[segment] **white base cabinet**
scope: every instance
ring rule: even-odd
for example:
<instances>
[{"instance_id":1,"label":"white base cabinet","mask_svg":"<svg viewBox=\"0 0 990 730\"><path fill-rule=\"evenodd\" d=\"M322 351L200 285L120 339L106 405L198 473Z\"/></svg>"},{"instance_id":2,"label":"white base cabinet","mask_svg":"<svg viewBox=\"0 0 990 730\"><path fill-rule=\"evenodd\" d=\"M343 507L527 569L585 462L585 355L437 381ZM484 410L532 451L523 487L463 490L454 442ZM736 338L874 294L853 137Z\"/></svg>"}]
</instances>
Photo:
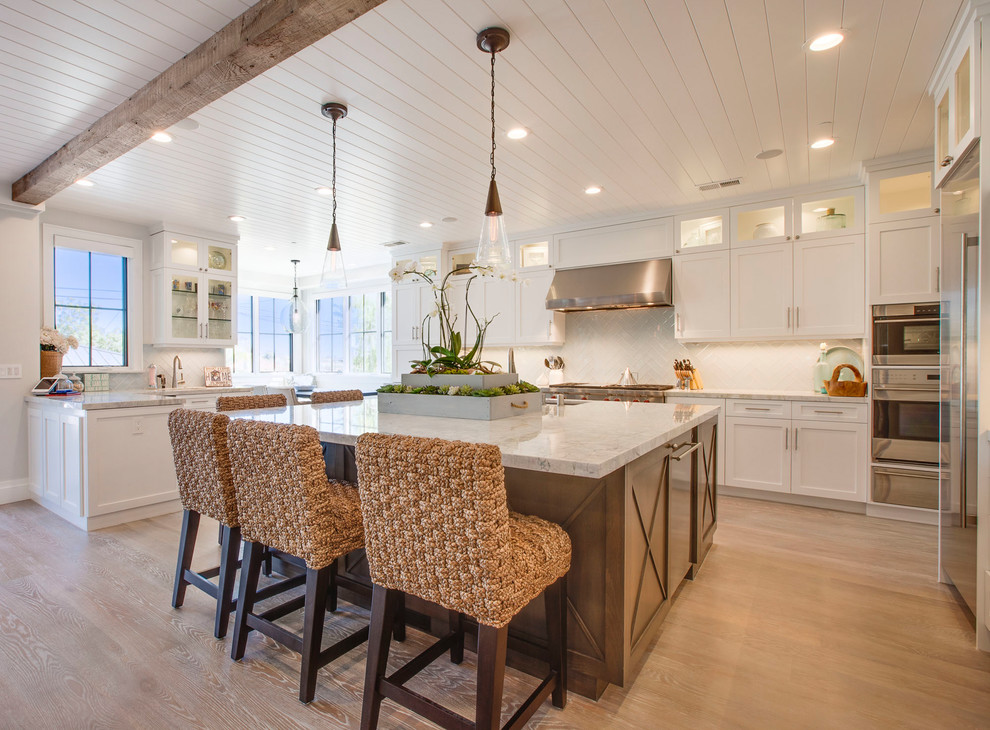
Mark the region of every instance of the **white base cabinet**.
<instances>
[{"instance_id":1,"label":"white base cabinet","mask_svg":"<svg viewBox=\"0 0 990 730\"><path fill-rule=\"evenodd\" d=\"M790 492L789 436L790 421L784 419L744 418L726 417L726 485L753 488L767 491Z\"/></svg>"},{"instance_id":2,"label":"white base cabinet","mask_svg":"<svg viewBox=\"0 0 990 730\"><path fill-rule=\"evenodd\" d=\"M41 402L28 405L29 485L31 498L83 530L97 529L174 511L180 508L167 422L170 412L183 406L178 399L174 406L85 410L60 403Z\"/></svg>"},{"instance_id":3,"label":"white base cabinet","mask_svg":"<svg viewBox=\"0 0 990 730\"><path fill-rule=\"evenodd\" d=\"M868 460L867 451L867 427L865 423L845 423L802 421L794 420L793 425L793 446L791 462L791 493L803 495L865 502L867 497Z\"/></svg>"}]
</instances>

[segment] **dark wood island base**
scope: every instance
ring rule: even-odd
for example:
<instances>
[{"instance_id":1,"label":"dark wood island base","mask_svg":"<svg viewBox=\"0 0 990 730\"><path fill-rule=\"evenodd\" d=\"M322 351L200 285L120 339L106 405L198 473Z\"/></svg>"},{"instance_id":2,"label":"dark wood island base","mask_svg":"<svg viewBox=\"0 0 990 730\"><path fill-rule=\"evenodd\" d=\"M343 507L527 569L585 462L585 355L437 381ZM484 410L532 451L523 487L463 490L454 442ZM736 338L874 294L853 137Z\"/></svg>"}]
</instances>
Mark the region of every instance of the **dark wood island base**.
<instances>
[{"instance_id":1,"label":"dark wood island base","mask_svg":"<svg viewBox=\"0 0 990 730\"><path fill-rule=\"evenodd\" d=\"M505 470L510 509L544 518L562 525L572 540L572 565L568 578L568 690L597 700L611 682L624 687L635 679L645 653L658 633L682 580L695 578L712 545L717 523L716 470L717 420L715 416L598 480L510 467ZM539 677L545 672L546 639L543 601L533 601L511 622L507 664ZM340 588L341 596L358 605L370 607L370 581L362 550L346 555L339 572L359 584L352 589ZM406 608L408 623L440 637L448 631L448 613L437 605L410 598ZM326 443L328 462L336 477L355 480L353 446Z\"/></svg>"}]
</instances>

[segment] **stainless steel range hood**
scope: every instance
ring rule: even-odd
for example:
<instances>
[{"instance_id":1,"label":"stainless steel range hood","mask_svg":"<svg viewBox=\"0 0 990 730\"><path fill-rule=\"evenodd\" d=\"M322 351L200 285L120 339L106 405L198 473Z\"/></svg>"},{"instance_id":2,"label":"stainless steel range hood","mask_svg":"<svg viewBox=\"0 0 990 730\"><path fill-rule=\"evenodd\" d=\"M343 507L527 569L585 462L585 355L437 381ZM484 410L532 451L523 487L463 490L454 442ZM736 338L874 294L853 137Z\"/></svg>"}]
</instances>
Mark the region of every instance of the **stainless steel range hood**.
<instances>
[{"instance_id":1,"label":"stainless steel range hood","mask_svg":"<svg viewBox=\"0 0 990 730\"><path fill-rule=\"evenodd\" d=\"M656 259L645 261L574 269L558 270L555 274L547 295L546 308L563 312L574 311L672 306L671 295L671 259Z\"/></svg>"}]
</instances>

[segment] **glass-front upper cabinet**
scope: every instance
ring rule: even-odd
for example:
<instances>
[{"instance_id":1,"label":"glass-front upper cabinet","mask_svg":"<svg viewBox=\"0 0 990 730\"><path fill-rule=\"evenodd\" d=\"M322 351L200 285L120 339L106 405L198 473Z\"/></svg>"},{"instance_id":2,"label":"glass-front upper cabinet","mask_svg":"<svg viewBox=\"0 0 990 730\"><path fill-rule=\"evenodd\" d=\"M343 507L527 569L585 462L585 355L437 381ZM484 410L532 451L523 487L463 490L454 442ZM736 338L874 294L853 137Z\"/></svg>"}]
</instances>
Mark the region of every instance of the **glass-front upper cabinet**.
<instances>
[{"instance_id":1,"label":"glass-front upper cabinet","mask_svg":"<svg viewBox=\"0 0 990 730\"><path fill-rule=\"evenodd\" d=\"M551 248L551 240L548 236L538 239L517 240L513 243L514 251L514 267L519 270L551 269L553 259Z\"/></svg>"},{"instance_id":2,"label":"glass-front upper cabinet","mask_svg":"<svg viewBox=\"0 0 990 730\"><path fill-rule=\"evenodd\" d=\"M913 165L871 172L868 179L871 224L928 216L935 213L932 166L929 162Z\"/></svg>"},{"instance_id":3,"label":"glass-front upper cabinet","mask_svg":"<svg viewBox=\"0 0 990 730\"><path fill-rule=\"evenodd\" d=\"M818 238L859 233L864 232L863 205L864 196L862 186L846 189L813 194L795 198L795 238Z\"/></svg>"},{"instance_id":4,"label":"glass-front upper cabinet","mask_svg":"<svg viewBox=\"0 0 990 730\"><path fill-rule=\"evenodd\" d=\"M935 106L935 185L937 188L979 135L979 110L976 65L979 59L979 45L977 41L980 25L976 23L973 29L968 31L948 62L939 69L939 79L934 96Z\"/></svg>"},{"instance_id":5,"label":"glass-front upper cabinet","mask_svg":"<svg viewBox=\"0 0 990 730\"><path fill-rule=\"evenodd\" d=\"M779 243L792 240L793 234L793 202L790 198L734 207L730 208L732 238L731 243L733 247Z\"/></svg>"},{"instance_id":6,"label":"glass-front upper cabinet","mask_svg":"<svg viewBox=\"0 0 990 730\"><path fill-rule=\"evenodd\" d=\"M166 267L172 269L176 269L236 275L236 247L234 243L187 235L169 231L160 231L152 236L152 268Z\"/></svg>"},{"instance_id":7,"label":"glass-front upper cabinet","mask_svg":"<svg viewBox=\"0 0 990 730\"><path fill-rule=\"evenodd\" d=\"M441 251L437 250L432 250L419 253L410 253L405 257L396 256L393 260L393 265L397 265L400 261L415 261L417 265L417 271L429 271L433 272L430 276L434 281L438 282L442 277L440 270L441 256ZM414 275L408 275L399 282L395 282L399 285L419 284L425 281L422 277ZM452 262L448 261L449 270L452 270Z\"/></svg>"},{"instance_id":8,"label":"glass-front upper cabinet","mask_svg":"<svg viewBox=\"0 0 990 730\"><path fill-rule=\"evenodd\" d=\"M674 226L674 250L675 254L720 250L728 248L729 242L728 227L729 217L729 208L719 210L676 216Z\"/></svg>"},{"instance_id":9,"label":"glass-front upper cabinet","mask_svg":"<svg viewBox=\"0 0 990 730\"><path fill-rule=\"evenodd\" d=\"M202 339L203 330L201 325L199 304L200 300L199 286L201 278L196 274L187 274L180 272L172 272L169 292L170 310L168 314L168 327L165 339L198 341Z\"/></svg>"}]
</instances>

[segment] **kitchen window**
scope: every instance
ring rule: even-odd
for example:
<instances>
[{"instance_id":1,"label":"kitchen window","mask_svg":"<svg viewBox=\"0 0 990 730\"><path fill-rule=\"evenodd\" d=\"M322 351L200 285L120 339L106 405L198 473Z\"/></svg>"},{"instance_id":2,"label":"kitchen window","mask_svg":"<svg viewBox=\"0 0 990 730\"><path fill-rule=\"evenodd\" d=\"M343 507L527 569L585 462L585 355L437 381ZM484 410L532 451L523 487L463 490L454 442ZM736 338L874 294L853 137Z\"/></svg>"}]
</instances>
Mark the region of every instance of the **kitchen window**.
<instances>
[{"instance_id":1,"label":"kitchen window","mask_svg":"<svg viewBox=\"0 0 990 730\"><path fill-rule=\"evenodd\" d=\"M237 331L236 342L234 347L232 367L234 372L243 373L250 373L254 371L253 358L254 349L253 342L254 320L254 297L250 295L237 295Z\"/></svg>"},{"instance_id":2,"label":"kitchen window","mask_svg":"<svg viewBox=\"0 0 990 730\"><path fill-rule=\"evenodd\" d=\"M64 354L63 365L69 371L136 370L142 368L141 293L141 241L47 225L43 227L44 249L44 324L56 328L61 334L75 336L80 345Z\"/></svg>"},{"instance_id":3,"label":"kitchen window","mask_svg":"<svg viewBox=\"0 0 990 730\"><path fill-rule=\"evenodd\" d=\"M293 335L285 331L281 321L282 312L292 300L267 296L239 294L237 298L238 316L238 328L235 346L227 350L226 363L239 373L260 373L293 372Z\"/></svg>"},{"instance_id":4,"label":"kitchen window","mask_svg":"<svg viewBox=\"0 0 990 730\"><path fill-rule=\"evenodd\" d=\"M358 374L391 373L392 320L390 291L376 291L345 296L326 297L317 300L317 362L319 372Z\"/></svg>"}]
</instances>

